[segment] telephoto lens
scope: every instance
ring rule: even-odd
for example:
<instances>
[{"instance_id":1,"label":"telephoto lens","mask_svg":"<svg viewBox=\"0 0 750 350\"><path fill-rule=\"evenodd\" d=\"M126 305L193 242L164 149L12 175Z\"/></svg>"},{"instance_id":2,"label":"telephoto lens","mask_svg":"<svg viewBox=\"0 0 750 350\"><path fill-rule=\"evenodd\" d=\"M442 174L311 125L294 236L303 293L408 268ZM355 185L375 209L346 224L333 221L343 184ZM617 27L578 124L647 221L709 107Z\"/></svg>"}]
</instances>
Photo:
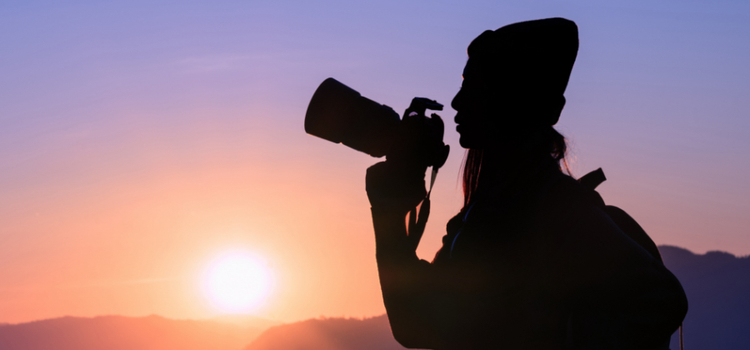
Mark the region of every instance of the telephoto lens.
<instances>
[{"instance_id":1,"label":"telephoto lens","mask_svg":"<svg viewBox=\"0 0 750 350\"><path fill-rule=\"evenodd\" d=\"M420 97L414 98L406 112L409 119L408 123L400 119L399 114L389 107L371 100L333 78L329 78L322 82L313 95L307 110L305 120L305 132L336 143L341 143L349 147L376 157L386 156L391 160L408 158L425 166L442 167L447 157L450 148L443 143L444 124L436 114L430 118L424 117L425 109L442 109L442 105L435 101ZM423 118L421 123L415 126L414 117Z\"/></svg>"},{"instance_id":2,"label":"telephoto lens","mask_svg":"<svg viewBox=\"0 0 750 350\"><path fill-rule=\"evenodd\" d=\"M389 107L371 100L333 78L329 78L322 82L314 94L308 107L305 119L305 132L336 143L342 143L347 146L375 157L381 157L386 155L393 141L400 122L399 114Z\"/></svg>"}]
</instances>

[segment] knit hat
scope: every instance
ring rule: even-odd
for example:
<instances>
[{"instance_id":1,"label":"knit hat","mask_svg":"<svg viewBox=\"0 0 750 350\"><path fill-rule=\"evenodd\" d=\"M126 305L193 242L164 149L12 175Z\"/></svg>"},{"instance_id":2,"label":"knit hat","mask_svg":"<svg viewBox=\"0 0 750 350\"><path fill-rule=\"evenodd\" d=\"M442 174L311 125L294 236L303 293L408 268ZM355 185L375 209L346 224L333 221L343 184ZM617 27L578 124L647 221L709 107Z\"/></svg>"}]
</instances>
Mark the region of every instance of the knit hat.
<instances>
[{"instance_id":1,"label":"knit hat","mask_svg":"<svg viewBox=\"0 0 750 350\"><path fill-rule=\"evenodd\" d=\"M578 31L575 22L562 18L551 18L510 24L493 31L487 30L472 41L468 48L469 59L464 72L464 79L476 79L477 75L491 88L511 97L514 101L525 104L533 113L535 120L518 121L533 124L554 125L558 120L565 102L564 93L578 52Z\"/></svg>"}]
</instances>

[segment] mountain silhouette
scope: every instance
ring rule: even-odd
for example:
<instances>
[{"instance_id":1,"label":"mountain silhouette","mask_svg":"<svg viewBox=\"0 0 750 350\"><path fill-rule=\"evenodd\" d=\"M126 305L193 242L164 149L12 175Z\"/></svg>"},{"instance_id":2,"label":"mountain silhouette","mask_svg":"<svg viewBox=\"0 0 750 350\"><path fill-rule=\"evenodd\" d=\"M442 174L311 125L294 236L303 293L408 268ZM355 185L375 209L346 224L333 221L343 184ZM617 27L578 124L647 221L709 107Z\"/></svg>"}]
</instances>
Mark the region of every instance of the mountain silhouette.
<instances>
[{"instance_id":1,"label":"mountain silhouette","mask_svg":"<svg viewBox=\"0 0 750 350\"><path fill-rule=\"evenodd\" d=\"M267 319L249 315L235 314L227 314L214 317L206 320L207 321L213 321L222 323L238 325L243 326L248 328L259 329L264 330L272 326L278 325L282 323L282 322Z\"/></svg>"},{"instance_id":2,"label":"mountain silhouette","mask_svg":"<svg viewBox=\"0 0 750 350\"><path fill-rule=\"evenodd\" d=\"M173 320L153 315L145 317L103 316L91 318L65 317L0 327L0 349L5 350L238 350L253 340L262 330L224 322L188 320Z\"/></svg>"},{"instance_id":3,"label":"mountain silhouette","mask_svg":"<svg viewBox=\"0 0 750 350\"><path fill-rule=\"evenodd\" d=\"M689 311L684 323L684 342L687 349L694 350L743 350L750 349L750 332L746 332L750 325L750 257L739 257L723 252L711 252L701 255L695 254L685 249L672 246L660 246L659 250L667 267L679 278L689 298ZM370 349L404 349L393 339L388 325L387 318L383 316L363 320L335 318L311 320L273 327L267 330L244 350L316 350L320 349L341 350ZM672 337L671 349L679 349L679 344L677 334Z\"/></svg>"},{"instance_id":4,"label":"mountain silhouette","mask_svg":"<svg viewBox=\"0 0 750 350\"><path fill-rule=\"evenodd\" d=\"M372 318L360 319L331 318L315 319L274 326L272 321L243 316L223 316L208 320L172 320L157 316L138 317L106 316L90 318L66 317L19 324L0 324L0 349L5 350L238 350L389 350L404 349L393 339L386 315ZM739 257L723 252L711 252L699 255L682 248L661 245L659 249L667 267L679 278L689 298L689 311L684 323L685 348L691 350L750 350L750 290L750 257ZM672 338L671 349L680 349L676 333Z\"/></svg>"},{"instance_id":5,"label":"mountain silhouette","mask_svg":"<svg viewBox=\"0 0 750 350\"><path fill-rule=\"evenodd\" d=\"M348 350L352 349L363 350L389 350L404 349L391 335L390 327L386 315L377 317L361 319L332 318L314 319L272 327L267 330L248 346L244 350Z\"/></svg>"},{"instance_id":6,"label":"mountain silhouette","mask_svg":"<svg viewBox=\"0 0 750 350\"><path fill-rule=\"evenodd\" d=\"M685 249L671 246L659 246L665 264L680 280L687 295L689 303L689 310L683 324L684 344L686 349L695 350L746 350L750 348L750 311L750 257L736 257L729 253L714 251L701 255L695 254ZM672 338L672 348L677 350L679 344L675 333Z\"/></svg>"}]
</instances>

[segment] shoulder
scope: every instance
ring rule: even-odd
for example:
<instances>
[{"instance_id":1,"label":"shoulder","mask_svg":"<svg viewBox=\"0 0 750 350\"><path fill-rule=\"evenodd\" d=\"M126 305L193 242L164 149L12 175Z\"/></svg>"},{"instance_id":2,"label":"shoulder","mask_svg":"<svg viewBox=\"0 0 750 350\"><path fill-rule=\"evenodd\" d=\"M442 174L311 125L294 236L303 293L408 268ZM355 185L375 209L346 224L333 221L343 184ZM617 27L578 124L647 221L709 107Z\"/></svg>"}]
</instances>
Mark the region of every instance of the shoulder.
<instances>
[{"instance_id":1,"label":"shoulder","mask_svg":"<svg viewBox=\"0 0 750 350\"><path fill-rule=\"evenodd\" d=\"M655 259L619 228L603 210L603 203L599 204L600 197L594 196L595 192L587 190L571 177L563 175L554 184L540 204L538 232L543 232L548 241L546 252L552 260L574 278L584 278L590 283L617 283L635 278L638 273L654 268Z\"/></svg>"},{"instance_id":2,"label":"shoulder","mask_svg":"<svg viewBox=\"0 0 750 350\"><path fill-rule=\"evenodd\" d=\"M539 203L539 215L550 217L560 229L577 231L582 230L590 231L595 230L613 231L613 235L619 229L603 210L605 204L596 192L584 188L578 181L567 175L560 174L548 185L548 189L542 197Z\"/></svg>"}]
</instances>

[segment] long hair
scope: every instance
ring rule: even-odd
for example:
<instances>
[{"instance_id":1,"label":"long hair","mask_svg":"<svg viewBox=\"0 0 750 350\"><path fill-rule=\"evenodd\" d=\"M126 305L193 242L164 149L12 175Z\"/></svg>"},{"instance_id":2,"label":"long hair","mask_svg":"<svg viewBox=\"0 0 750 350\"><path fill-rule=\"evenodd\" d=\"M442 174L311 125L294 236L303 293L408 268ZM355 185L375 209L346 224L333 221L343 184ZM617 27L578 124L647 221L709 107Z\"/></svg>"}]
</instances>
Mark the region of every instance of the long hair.
<instances>
[{"instance_id":1,"label":"long hair","mask_svg":"<svg viewBox=\"0 0 750 350\"><path fill-rule=\"evenodd\" d=\"M463 205L465 210L470 202L471 202L472 196L476 191L478 184L479 172L480 174L483 151L480 149L468 149L465 155L465 161L463 165L463 185L464 201Z\"/></svg>"},{"instance_id":2,"label":"long hair","mask_svg":"<svg viewBox=\"0 0 750 350\"><path fill-rule=\"evenodd\" d=\"M567 142L564 136L551 126L545 126L541 131L541 142L538 146L541 151L551 156L557 163L560 170L570 175L572 174L566 157L567 153ZM483 156L483 150L479 149L469 149L465 156L465 161L463 165L463 180L464 206L462 210L466 210L471 202L476 193L479 182L479 176L481 172Z\"/></svg>"}]
</instances>

